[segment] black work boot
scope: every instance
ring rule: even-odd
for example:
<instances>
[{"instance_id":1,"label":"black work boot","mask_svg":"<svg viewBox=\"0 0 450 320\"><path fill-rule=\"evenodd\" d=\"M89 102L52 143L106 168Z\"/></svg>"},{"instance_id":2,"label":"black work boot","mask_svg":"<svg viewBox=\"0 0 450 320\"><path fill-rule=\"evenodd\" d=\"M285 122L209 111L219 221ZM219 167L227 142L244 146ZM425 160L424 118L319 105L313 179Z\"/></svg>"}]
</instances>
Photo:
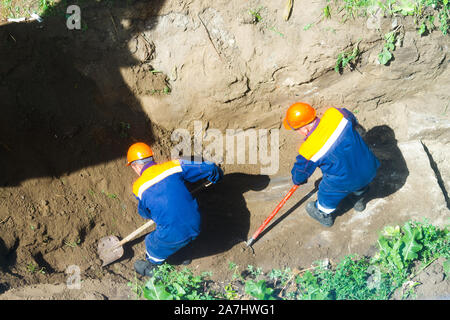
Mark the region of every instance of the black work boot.
<instances>
[{"instance_id":1,"label":"black work boot","mask_svg":"<svg viewBox=\"0 0 450 320\"><path fill-rule=\"evenodd\" d=\"M183 260L181 264L183 265L187 265L191 264L192 260L193 259L188 259L190 258Z\"/></svg>"},{"instance_id":2,"label":"black work boot","mask_svg":"<svg viewBox=\"0 0 450 320\"><path fill-rule=\"evenodd\" d=\"M327 214L319 210L316 206L316 201L311 201L307 203L306 209L307 213L314 219L321 223L323 226L330 227L334 224L334 218L332 214L333 213Z\"/></svg>"},{"instance_id":3,"label":"black work boot","mask_svg":"<svg viewBox=\"0 0 450 320\"><path fill-rule=\"evenodd\" d=\"M150 262L146 260L137 260L134 265L136 272L143 276L145 276L152 277L154 273L155 270L153 269L157 268L157 265Z\"/></svg>"},{"instance_id":4,"label":"black work boot","mask_svg":"<svg viewBox=\"0 0 450 320\"><path fill-rule=\"evenodd\" d=\"M365 210L366 206L365 202L364 197L360 196L359 199L358 199L354 202L353 209L358 212L361 212Z\"/></svg>"},{"instance_id":5,"label":"black work boot","mask_svg":"<svg viewBox=\"0 0 450 320\"><path fill-rule=\"evenodd\" d=\"M365 196L367 193L369 189L369 187L366 187L361 190L356 192L353 192L349 197L353 205L353 209L358 212L361 212L365 210L366 206Z\"/></svg>"}]
</instances>

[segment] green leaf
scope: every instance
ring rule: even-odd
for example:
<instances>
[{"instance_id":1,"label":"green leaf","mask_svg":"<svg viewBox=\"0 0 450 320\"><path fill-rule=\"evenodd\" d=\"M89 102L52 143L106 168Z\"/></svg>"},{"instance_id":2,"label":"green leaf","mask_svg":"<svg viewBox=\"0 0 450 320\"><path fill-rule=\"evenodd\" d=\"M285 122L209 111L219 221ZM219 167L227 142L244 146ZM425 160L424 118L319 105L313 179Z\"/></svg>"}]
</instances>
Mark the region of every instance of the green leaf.
<instances>
[{"instance_id":1,"label":"green leaf","mask_svg":"<svg viewBox=\"0 0 450 320\"><path fill-rule=\"evenodd\" d=\"M421 35L426 32L427 28L426 29L426 24L423 22L420 26L418 32L420 35Z\"/></svg>"},{"instance_id":2,"label":"green leaf","mask_svg":"<svg viewBox=\"0 0 450 320\"><path fill-rule=\"evenodd\" d=\"M394 44L396 40L397 36L397 33L395 31L391 31L393 32L390 32L386 34L385 35L385 39L387 44Z\"/></svg>"},{"instance_id":3,"label":"green leaf","mask_svg":"<svg viewBox=\"0 0 450 320\"><path fill-rule=\"evenodd\" d=\"M392 55L385 47L382 52L378 55L378 59L380 63L384 65L392 59Z\"/></svg>"},{"instance_id":4,"label":"green leaf","mask_svg":"<svg viewBox=\"0 0 450 320\"><path fill-rule=\"evenodd\" d=\"M402 255L405 261L417 259L418 257L418 252L424 247L416 241L422 238L421 230L414 228L414 230L408 222L403 228L405 234L402 238L402 242L405 244L402 251Z\"/></svg>"},{"instance_id":5,"label":"green leaf","mask_svg":"<svg viewBox=\"0 0 450 320\"><path fill-rule=\"evenodd\" d=\"M404 268L402 257L400 254L400 247L402 246L403 242L401 241L396 241L394 244L390 253L390 256L394 264L397 268L399 270L403 270Z\"/></svg>"},{"instance_id":6,"label":"green leaf","mask_svg":"<svg viewBox=\"0 0 450 320\"><path fill-rule=\"evenodd\" d=\"M387 255L390 252L391 248L386 238L382 237L380 237L378 241L378 243L380 247L380 249L386 253Z\"/></svg>"},{"instance_id":7,"label":"green leaf","mask_svg":"<svg viewBox=\"0 0 450 320\"><path fill-rule=\"evenodd\" d=\"M186 294L186 292L178 283L174 283L173 285L177 292L176 294L181 297Z\"/></svg>"},{"instance_id":8,"label":"green leaf","mask_svg":"<svg viewBox=\"0 0 450 320\"><path fill-rule=\"evenodd\" d=\"M267 287L265 280L261 280L256 283L254 281L250 280L246 282L245 287L245 291L246 293L251 295L259 300L272 300L275 298L271 295L273 294L273 289Z\"/></svg>"},{"instance_id":9,"label":"green leaf","mask_svg":"<svg viewBox=\"0 0 450 320\"><path fill-rule=\"evenodd\" d=\"M146 285L144 289L144 297L149 300L174 300L174 296L167 292L165 286L162 284L155 284L155 280L154 278L150 278L150 279L146 284Z\"/></svg>"},{"instance_id":10,"label":"green leaf","mask_svg":"<svg viewBox=\"0 0 450 320\"><path fill-rule=\"evenodd\" d=\"M395 237L399 235L400 235L400 228L397 224L397 226L386 226L383 230L382 232L383 236L390 237Z\"/></svg>"},{"instance_id":11,"label":"green leaf","mask_svg":"<svg viewBox=\"0 0 450 320\"><path fill-rule=\"evenodd\" d=\"M390 51L394 51L395 49L395 45L392 43L386 43L385 47Z\"/></svg>"},{"instance_id":12,"label":"green leaf","mask_svg":"<svg viewBox=\"0 0 450 320\"><path fill-rule=\"evenodd\" d=\"M400 11L402 15L413 15L415 10L415 6L413 1L409 0L398 0L398 3L394 4L393 7L396 11Z\"/></svg>"},{"instance_id":13,"label":"green leaf","mask_svg":"<svg viewBox=\"0 0 450 320\"><path fill-rule=\"evenodd\" d=\"M331 16L331 10L329 6L330 5L328 5L324 7L323 10L324 15L326 19L329 19Z\"/></svg>"}]
</instances>

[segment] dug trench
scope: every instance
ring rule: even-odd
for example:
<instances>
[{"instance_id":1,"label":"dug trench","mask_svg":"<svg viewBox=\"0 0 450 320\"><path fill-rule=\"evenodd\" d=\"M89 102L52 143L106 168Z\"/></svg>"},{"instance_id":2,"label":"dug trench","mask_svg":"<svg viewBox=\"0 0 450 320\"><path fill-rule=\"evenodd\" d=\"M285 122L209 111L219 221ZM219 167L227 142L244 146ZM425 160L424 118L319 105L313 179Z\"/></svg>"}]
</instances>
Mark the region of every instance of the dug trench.
<instances>
[{"instance_id":1,"label":"dug trench","mask_svg":"<svg viewBox=\"0 0 450 320\"><path fill-rule=\"evenodd\" d=\"M168 160L176 143L170 134L180 127L194 133L194 121L202 123L201 137L207 146L208 129L213 128L225 134L226 129L274 130L279 133L277 148L279 164L276 172L264 173L260 164L222 163L225 173L223 181L196 195L202 215L202 232L194 242L174 255L169 262L177 265L186 258L193 259L189 267L196 272L211 271L213 280L224 281L230 277L229 261L242 266L253 265L268 270L272 268L309 268L314 261L325 259L335 262L347 254L371 255L374 251L378 233L384 226L425 219L441 227L449 216L448 196L450 171L446 157L449 153L448 83L450 79L448 50L449 38L435 31L422 38L409 18L401 18L403 41L395 52L395 59L387 66L377 64L376 59L382 45L382 34L392 29L392 20L383 18L380 30L369 28L364 18L342 24L336 15L304 31L304 22L320 16L324 0L304 6L297 0L289 21L284 21L282 10L269 1L216 1L213 6L207 1L133 1L120 5L89 4L82 6L84 29L68 31L65 19L57 14L46 16L44 21L0 25L0 291L2 299L123 299L132 295L126 284L134 278L133 262L144 257L143 235L125 245L124 258L102 269L97 253L97 240L109 234L123 238L145 222L137 213L137 203L131 192L134 173L124 166L126 149L134 141L146 141L154 145L156 161ZM334 226L328 229L311 220L304 210L307 201L315 199L320 170L300 187L254 244L254 254L244 244L291 187L290 171L301 140L294 134L283 129L281 123L285 109L294 101L306 101L319 108L320 112L331 106L343 106L354 112L365 131L364 137L382 164L371 187L367 209L357 214L344 200ZM344 69L340 75L333 70L338 53L353 47L357 42L361 51L356 70ZM449 284L444 278L424 286L423 297L448 294ZM80 290L68 290L66 284L74 265L83 283ZM261 7L262 20L255 21L248 9ZM431 277L440 272L438 266L432 267ZM65 9L61 3L56 5L55 12Z\"/></svg>"}]
</instances>

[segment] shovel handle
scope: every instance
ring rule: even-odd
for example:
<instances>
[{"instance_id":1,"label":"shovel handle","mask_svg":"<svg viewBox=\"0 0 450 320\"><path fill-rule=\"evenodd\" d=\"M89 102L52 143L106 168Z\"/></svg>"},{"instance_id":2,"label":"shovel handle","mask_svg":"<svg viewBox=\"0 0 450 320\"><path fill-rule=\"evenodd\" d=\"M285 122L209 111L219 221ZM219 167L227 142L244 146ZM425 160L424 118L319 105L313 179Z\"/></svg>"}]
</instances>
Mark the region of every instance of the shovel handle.
<instances>
[{"instance_id":1,"label":"shovel handle","mask_svg":"<svg viewBox=\"0 0 450 320\"><path fill-rule=\"evenodd\" d=\"M118 243L115 245L113 249L117 248L128 242L143 231L151 226L156 223L152 220L149 220L149 221L134 231L123 239ZM208 181L207 181L200 186L191 192L193 194L199 191L203 188L205 188L211 185L213 183Z\"/></svg>"},{"instance_id":2,"label":"shovel handle","mask_svg":"<svg viewBox=\"0 0 450 320\"><path fill-rule=\"evenodd\" d=\"M213 183L209 181L206 181L199 186L195 188L191 191L191 194L194 195L198 192L204 188L210 187L209 186Z\"/></svg>"},{"instance_id":3,"label":"shovel handle","mask_svg":"<svg viewBox=\"0 0 450 320\"><path fill-rule=\"evenodd\" d=\"M251 245L256 239L259 235L264 229L267 225L283 206L286 202L297 189L300 185L293 185L292 187L286 195L273 211L269 217L265 220L252 236L250 240L247 243L248 246L252 246Z\"/></svg>"},{"instance_id":4,"label":"shovel handle","mask_svg":"<svg viewBox=\"0 0 450 320\"><path fill-rule=\"evenodd\" d=\"M143 231L151 226L155 223L153 220L151 220L149 221L134 231L126 237L119 242L115 247L115 248L119 247L128 242Z\"/></svg>"}]
</instances>

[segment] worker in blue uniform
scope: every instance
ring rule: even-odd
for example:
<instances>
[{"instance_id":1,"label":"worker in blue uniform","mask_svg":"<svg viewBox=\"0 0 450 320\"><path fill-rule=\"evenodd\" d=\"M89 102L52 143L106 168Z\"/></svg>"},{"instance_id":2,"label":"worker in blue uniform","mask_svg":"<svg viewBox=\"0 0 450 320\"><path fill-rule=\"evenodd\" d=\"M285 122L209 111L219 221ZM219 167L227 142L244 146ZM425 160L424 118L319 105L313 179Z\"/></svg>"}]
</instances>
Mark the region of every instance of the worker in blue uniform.
<instances>
[{"instance_id":1,"label":"worker in blue uniform","mask_svg":"<svg viewBox=\"0 0 450 320\"><path fill-rule=\"evenodd\" d=\"M142 275L151 276L155 267L161 264L170 256L196 238L200 232L200 215L197 202L186 187L185 182L195 182L206 178L215 185L223 176L222 170L215 164L211 162L198 162L183 160L174 160L161 163L155 163L151 147L144 143L137 142L130 147L127 154L127 165L131 166L139 177L133 184L133 193L138 201L138 212L144 219L152 219L156 225L156 229L145 237L146 259L135 261L135 271Z\"/></svg>"},{"instance_id":2,"label":"worker in blue uniform","mask_svg":"<svg viewBox=\"0 0 450 320\"><path fill-rule=\"evenodd\" d=\"M321 169L323 176L319 186L317 201L309 202L306 207L306 213L326 227L330 227L334 224L336 209L339 203L348 196L352 202L356 211L361 211L365 209L364 195L367 194L369 184L375 177L380 165L379 161L356 130L357 119L350 111L344 108L328 108L321 118L317 117L316 110L307 103L300 102L292 104L287 111L283 124L286 129L295 131L305 137L305 141L301 145L291 172L293 183L299 185L306 183L317 167Z\"/></svg>"}]
</instances>

